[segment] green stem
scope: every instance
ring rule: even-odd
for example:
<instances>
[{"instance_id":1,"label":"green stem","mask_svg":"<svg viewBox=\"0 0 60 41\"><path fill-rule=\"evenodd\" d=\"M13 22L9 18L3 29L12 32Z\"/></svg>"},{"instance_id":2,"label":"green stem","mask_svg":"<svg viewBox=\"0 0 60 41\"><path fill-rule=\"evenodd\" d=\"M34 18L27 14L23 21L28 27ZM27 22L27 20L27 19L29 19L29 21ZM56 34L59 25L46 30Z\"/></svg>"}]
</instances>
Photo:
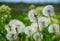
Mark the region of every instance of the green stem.
<instances>
[{"instance_id":1,"label":"green stem","mask_svg":"<svg viewBox=\"0 0 60 41\"><path fill-rule=\"evenodd\" d=\"M28 41L28 38L27 35L25 41Z\"/></svg>"},{"instance_id":2,"label":"green stem","mask_svg":"<svg viewBox=\"0 0 60 41\"><path fill-rule=\"evenodd\" d=\"M33 41L33 35L31 35L31 41Z\"/></svg>"},{"instance_id":3,"label":"green stem","mask_svg":"<svg viewBox=\"0 0 60 41\"><path fill-rule=\"evenodd\" d=\"M55 30L54 26L52 26L53 28L53 29L55 35ZM50 16L50 20L53 25L53 22Z\"/></svg>"},{"instance_id":4,"label":"green stem","mask_svg":"<svg viewBox=\"0 0 60 41\"><path fill-rule=\"evenodd\" d=\"M56 35L55 29L53 25L52 28L53 27L54 34ZM51 17L50 15L50 20L52 24L54 23L53 22L51 18ZM58 39L55 40L58 41Z\"/></svg>"},{"instance_id":5,"label":"green stem","mask_svg":"<svg viewBox=\"0 0 60 41\"><path fill-rule=\"evenodd\" d=\"M39 23L37 17L36 18L38 26L37 30L38 30L40 37L40 41L42 41L41 34L40 35L41 31L40 33Z\"/></svg>"}]
</instances>

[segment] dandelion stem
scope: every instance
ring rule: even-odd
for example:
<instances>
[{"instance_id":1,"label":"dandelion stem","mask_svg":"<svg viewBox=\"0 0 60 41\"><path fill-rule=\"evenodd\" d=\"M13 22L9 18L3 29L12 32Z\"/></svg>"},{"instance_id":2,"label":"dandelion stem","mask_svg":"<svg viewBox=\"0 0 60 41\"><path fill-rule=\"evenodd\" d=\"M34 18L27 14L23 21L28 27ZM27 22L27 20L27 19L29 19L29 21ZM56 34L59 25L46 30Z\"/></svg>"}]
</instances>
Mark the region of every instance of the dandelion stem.
<instances>
[{"instance_id":1,"label":"dandelion stem","mask_svg":"<svg viewBox=\"0 0 60 41\"><path fill-rule=\"evenodd\" d=\"M52 25L55 36L56 35L54 26ZM51 18L51 17L50 15L50 20L53 25L53 22ZM56 39L57 41L59 40L57 39Z\"/></svg>"},{"instance_id":2,"label":"dandelion stem","mask_svg":"<svg viewBox=\"0 0 60 41\"><path fill-rule=\"evenodd\" d=\"M25 41L28 41L28 38L27 35Z\"/></svg>"},{"instance_id":3,"label":"dandelion stem","mask_svg":"<svg viewBox=\"0 0 60 41\"><path fill-rule=\"evenodd\" d=\"M50 20L52 24L54 23L53 22L50 15ZM55 33L55 29L53 25L53 27L54 35Z\"/></svg>"},{"instance_id":4,"label":"dandelion stem","mask_svg":"<svg viewBox=\"0 0 60 41\"><path fill-rule=\"evenodd\" d=\"M42 41L41 34L40 35L40 30L38 21L38 17L36 15L35 18L36 16L37 26L38 24L37 32L39 32L40 37L40 41Z\"/></svg>"},{"instance_id":5,"label":"dandelion stem","mask_svg":"<svg viewBox=\"0 0 60 41\"><path fill-rule=\"evenodd\" d=\"M33 41L33 37L32 36L34 35L31 35L31 41Z\"/></svg>"}]
</instances>

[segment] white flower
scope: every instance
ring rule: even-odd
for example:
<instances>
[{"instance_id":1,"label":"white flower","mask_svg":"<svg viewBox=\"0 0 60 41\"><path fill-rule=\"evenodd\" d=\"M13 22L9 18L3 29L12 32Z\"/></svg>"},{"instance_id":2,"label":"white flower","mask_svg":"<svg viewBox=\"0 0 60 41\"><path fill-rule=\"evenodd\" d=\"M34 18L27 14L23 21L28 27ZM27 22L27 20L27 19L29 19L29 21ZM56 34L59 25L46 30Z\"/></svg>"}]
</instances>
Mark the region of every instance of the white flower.
<instances>
[{"instance_id":1,"label":"white flower","mask_svg":"<svg viewBox=\"0 0 60 41\"><path fill-rule=\"evenodd\" d=\"M45 21L40 21L39 20L38 24L36 23L32 23L31 25L32 29L36 32L38 32L38 30L42 31L47 25L48 27L48 22L46 20L46 24ZM41 22L45 22L43 23Z\"/></svg>"},{"instance_id":2,"label":"white flower","mask_svg":"<svg viewBox=\"0 0 60 41\"><path fill-rule=\"evenodd\" d=\"M18 27L17 25L17 29L18 33L24 32L25 26L22 26Z\"/></svg>"},{"instance_id":3,"label":"white flower","mask_svg":"<svg viewBox=\"0 0 60 41\"><path fill-rule=\"evenodd\" d=\"M32 22L31 27L36 33L38 31L38 27L37 23L33 23Z\"/></svg>"},{"instance_id":4,"label":"white flower","mask_svg":"<svg viewBox=\"0 0 60 41\"><path fill-rule=\"evenodd\" d=\"M25 32L24 30L25 34L27 34L28 36L32 36L30 35L34 34L34 30L30 27L32 26L28 26L25 28Z\"/></svg>"},{"instance_id":5,"label":"white flower","mask_svg":"<svg viewBox=\"0 0 60 41\"><path fill-rule=\"evenodd\" d=\"M11 25L10 27L8 23L6 26L5 24L5 29L7 32L8 33L12 33L16 34L16 30L15 29L11 29Z\"/></svg>"},{"instance_id":6,"label":"white flower","mask_svg":"<svg viewBox=\"0 0 60 41\"><path fill-rule=\"evenodd\" d=\"M51 5L47 5L43 10L43 14L46 16L53 16L54 14L54 7Z\"/></svg>"},{"instance_id":7,"label":"white flower","mask_svg":"<svg viewBox=\"0 0 60 41\"><path fill-rule=\"evenodd\" d=\"M40 32L40 35L37 31L37 33L35 33L33 37L35 40L36 41L40 41L40 39L43 39L43 36Z\"/></svg>"},{"instance_id":8,"label":"white flower","mask_svg":"<svg viewBox=\"0 0 60 41\"><path fill-rule=\"evenodd\" d=\"M58 24L53 24L51 25L50 25L48 29L49 33L55 33L59 35L60 33L60 29L59 31L60 28Z\"/></svg>"},{"instance_id":9,"label":"white flower","mask_svg":"<svg viewBox=\"0 0 60 41\"><path fill-rule=\"evenodd\" d=\"M15 20L11 20L9 23L9 24L11 27L11 29L13 29L17 30L18 33L24 32L23 31L25 27L25 26L21 21L14 19Z\"/></svg>"},{"instance_id":10,"label":"white flower","mask_svg":"<svg viewBox=\"0 0 60 41\"><path fill-rule=\"evenodd\" d=\"M10 33L7 34L6 37L8 40L12 41L16 39L17 38L16 34L10 32Z\"/></svg>"},{"instance_id":11,"label":"white flower","mask_svg":"<svg viewBox=\"0 0 60 41\"><path fill-rule=\"evenodd\" d=\"M28 18L29 18L31 22L36 22L36 18L38 15L36 11L34 10L36 9L33 9L29 11L28 14Z\"/></svg>"},{"instance_id":12,"label":"white flower","mask_svg":"<svg viewBox=\"0 0 60 41\"><path fill-rule=\"evenodd\" d=\"M39 18L38 19L38 23L36 23L36 22L31 24L32 29L36 32L38 31L38 27L40 31L44 29L43 28L47 27L49 23L49 22L46 17L41 17Z\"/></svg>"},{"instance_id":13,"label":"white flower","mask_svg":"<svg viewBox=\"0 0 60 41\"><path fill-rule=\"evenodd\" d=\"M11 31L11 29L8 24L6 26L5 24L5 29L7 32Z\"/></svg>"},{"instance_id":14,"label":"white flower","mask_svg":"<svg viewBox=\"0 0 60 41\"><path fill-rule=\"evenodd\" d=\"M44 27L47 27L49 23L49 20L48 22L47 17L41 17L39 18L38 19L38 23L40 27L41 31Z\"/></svg>"}]
</instances>

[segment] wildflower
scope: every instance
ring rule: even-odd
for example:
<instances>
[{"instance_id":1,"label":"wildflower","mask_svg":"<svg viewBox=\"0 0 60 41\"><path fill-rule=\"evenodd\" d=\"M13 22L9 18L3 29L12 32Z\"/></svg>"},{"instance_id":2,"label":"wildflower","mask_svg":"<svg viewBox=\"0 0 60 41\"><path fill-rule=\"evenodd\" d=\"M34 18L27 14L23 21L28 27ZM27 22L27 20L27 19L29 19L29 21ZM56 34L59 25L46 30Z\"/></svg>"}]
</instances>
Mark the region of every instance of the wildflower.
<instances>
[{"instance_id":1,"label":"wildflower","mask_svg":"<svg viewBox=\"0 0 60 41\"><path fill-rule=\"evenodd\" d=\"M53 16L54 14L54 7L51 5L47 5L43 10L43 15L48 16Z\"/></svg>"},{"instance_id":2,"label":"wildflower","mask_svg":"<svg viewBox=\"0 0 60 41\"><path fill-rule=\"evenodd\" d=\"M11 31L11 27L7 24L6 26L5 24L5 29L7 32Z\"/></svg>"},{"instance_id":3,"label":"wildflower","mask_svg":"<svg viewBox=\"0 0 60 41\"><path fill-rule=\"evenodd\" d=\"M59 29L60 29L59 25L57 24L53 24L49 26L48 29L49 33L54 33L59 35L60 33Z\"/></svg>"},{"instance_id":4,"label":"wildflower","mask_svg":"<svg viewBox=\"0 0 60 41\"><path fill-rule=\"evenodd\" d=\"M49 20L48 22L47 17L41 17L39 18L38 19L38 23L40 27L41 31L45 26L46 28L49 24Z\"/></svg>"},{"instance_id":5,"label":"wildflower","mask_svg":"<svg viewBox=\"0 0 60 41\"><path fill-rule=\"evenodd\" d=\"M38 32L38 30L42 31L45 27L47 27L49 23L47 22L49 21L47 21L43 19L44 20L40 19L42 20L39 19L38 23L32 23L31 25L32 29L36 32Z\"/></svg>"},{"instance_id":6,"label":"wildflower","mask_svg":"<svg viewBox=\"0 0 60 41\"><path fill-rule=\"evenodd\" d=\"M38 27L37 23L33 23L32 22L31 27L34 31L35 32L37 32L39 30L37 29Z\"/></svg>"},{"instance_id":7,"label":"wildflower","mask_svg":"<svg viewBox=\"0 0 60 41\"><path fill-rule=\"evenodd\" d=\"M8 23L6 26L5 24L5 29L7 32L8 33L12 33L16 34L16 30L15 29L11 29L11 25L10 27Z\"/></svg>"},{"instance_id":8,"label":"wildflower","mask_svg":"<svg viewBox=\"0 0 60 41\"><path fill-rule=\"evenodd\" d=\"M36 9L33 9L29 11L28 14L28 18L29 18L31 22L36 22L36 17L38 17L38 15L36 11L34 10Z\"/></svg>"},{"instance_id":9,"label":"wildflower","mask_svg":"<svg viewBox=\"0 0 60 41\"><path fill-rule=\"evenodd\" d=\"M14 29L17 30L18 34L19 33L23 32L24 28L25 28L25 26L21 21L14 19L15 20L11 20L9 23L9 24L12 28L10 29Z\"/></svg>"},{"instance_id":10,"label":"wildflower","mask_svg":"<svg viewBox=\"0 0 60 41\"><path fill-rule=\"evenodd\" d=\"M25 34L27 34L28 36L32 36L30 35L34 34L34 30L30 27L32 26L28 26L25 28L25 32L24 30Z\"/></svg>"},{"instance_id":11,"label":"wildflower","mask_svg":"<svg viewBox=\"0 0 60 41\"><path fill-rule=\"evenodd\" d=\"M7 39L11 41L16 40L17 36L16 38L16 34L10 32L10 34L9 32L6 36Z\"/></svg>"},{"instance_id":12,"label":"wildflower","mask_svg":"<svg viewBox=\"0 0 60 41\"><path fill-rule=\"evenodd\" d=\"M40 32L40 35L37 31L37 33L35 33L33 37L35 40L35 41L39 41L44 38L43 37L43 36Z\"/></svg>"}]
</instances>

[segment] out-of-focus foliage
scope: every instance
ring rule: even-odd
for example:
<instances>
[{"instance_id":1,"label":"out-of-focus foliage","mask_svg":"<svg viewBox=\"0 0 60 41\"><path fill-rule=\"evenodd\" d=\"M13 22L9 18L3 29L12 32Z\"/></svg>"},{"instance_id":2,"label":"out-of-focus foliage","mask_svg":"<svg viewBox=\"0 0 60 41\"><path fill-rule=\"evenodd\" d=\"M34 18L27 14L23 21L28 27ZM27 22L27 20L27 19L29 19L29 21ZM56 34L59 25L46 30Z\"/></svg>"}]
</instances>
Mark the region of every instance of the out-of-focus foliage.
<instances>
[{"instance_id":1,"label":"out-of-focus foliage","mask_svg":"<svg viewBox=\"0 0 60 41\"><path fill-rule=\"evenodd\" d=\"M6 34L5 36L6 32L4 26L4 25L8 23L11 17L10 13L11 15L11 8L7 7L9 6L3 5L1 6L0 7L0 41L7 41L6 38Z\"/></svg>"}]
</instances>

